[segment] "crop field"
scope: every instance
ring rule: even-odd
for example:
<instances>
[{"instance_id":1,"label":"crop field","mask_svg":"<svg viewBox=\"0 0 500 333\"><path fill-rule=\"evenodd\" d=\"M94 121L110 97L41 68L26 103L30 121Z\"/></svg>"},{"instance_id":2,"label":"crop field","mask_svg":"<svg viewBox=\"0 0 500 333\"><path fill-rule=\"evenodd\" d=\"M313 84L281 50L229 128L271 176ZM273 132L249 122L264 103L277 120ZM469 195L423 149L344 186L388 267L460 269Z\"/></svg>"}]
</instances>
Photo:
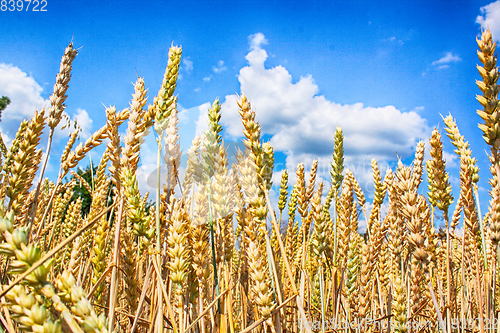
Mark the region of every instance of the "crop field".
<instances>
[{"instance_id":1,"label":"crop field","mask_svg":"<svg viewBox=\"0 0 500 333\"><path fill-rule=\"evenodd\" d=\"M61 157L50 153L55 131L62 120L76 49L70 43L63 55L48 108L36 111L32 118L22 122L9 148L1 140L0 239L1 296L0 327L3 332L202 332L500 332L500 110L496 45L488 29L478 39L478 122L490 151L490 175L490 206L480 207L478 197L478 168L471 148L451 115L444 118L444 131L434 130L430 139L430 157L424 168L424 141L417 144L412 165L399 164L382 175L376 160L372 161L374 193L369 212L366 197L354 174L344 166L344 139L341 127L329 135L335 136L331 165L331 184L324 184L317 175L318 161L282 172L278 204L273 206L269 197L274 167L273 146L262 140L261 129L247 96L239 96L238 105L245 136L243 149L231 165L221 132L221 105L216 99L208 110L208 130L193 140L184 177L179 177L180 156L177 101L176 88L182 49L172 45L160 91L150 99L143 78L137 79L128 109L106 108L106 122L85 141L75 146L79 129L74 130ZM154 197L139 191L137 172L143 139L151 131L157 139L157 188ZM460 195L454 199L443 154L443 140L450 140L460 161ZM100 145L107 146L90 178L75 171L78 164ZM51 180L44 177L49 156L60 161L59 177ZM365 234L358 231L359 220L368 221ZM40 148L42 133L48 134L46 149ZM287 177L295 173L297 182L291 185ZM380 212L383 202L389 206L387 214ZM444 227L437 228L437 218L444 219ZM119 126L123 124L126 134L120 135ZM168 180L162 188L159 179Z\"/></svg>"}]
</instances>

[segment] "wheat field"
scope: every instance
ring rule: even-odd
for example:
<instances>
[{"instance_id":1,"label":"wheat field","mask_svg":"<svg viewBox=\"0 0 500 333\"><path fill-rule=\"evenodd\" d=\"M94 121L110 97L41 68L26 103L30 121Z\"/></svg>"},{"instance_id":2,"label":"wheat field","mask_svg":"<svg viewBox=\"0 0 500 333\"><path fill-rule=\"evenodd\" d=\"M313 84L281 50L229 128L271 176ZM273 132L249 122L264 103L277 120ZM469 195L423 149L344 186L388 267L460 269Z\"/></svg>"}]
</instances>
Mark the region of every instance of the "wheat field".
<instances>
[{"instance_id":1,"label":"wheat field","mask_svg":"<svg viewBox=\"0 0 500 333\"><path fill-rule=\"evenodd\" d=\"M399 165L382 176L376 161L372 161L374 193L370 212L365 195L352 171L345 169L342 128L327 134L335 137L331 166L331 185L319 181L317 161L282 172L277 208L268 199L274 166L273 146L261 141L261 129L249 102L243 94L237 102L244 129L244 151L238 151L236 162L230 165L221 132L221 107L217 99L208 111L208 130L192 142L183 179L179 176L180 160L176 85L182 49L172 45L162 85L149 105L144 80L138 77L128 109L106 108L106 124L77 146L78 128L71 134L60 160L59 176L54 180L43 178L54 134L61 122L76 51L71 43L65 50L48 108L35 112L32 118L22 122L10 148L0 141L2 171L0 197L1 330L5 332L203 332L500 332L500 111L497 58L491 33L487 29L478 40L479 74L479 126L490 149L490 206L480 208L478 197L479 170L468 144L451 115L443 118L446 133L460 159L460 196L454 199L443 154L442 134L435 128L429 140L431 157L424 166L424 141L418 143L411 166ZM137 173L141 144L150 130L157 136L157 186L154 205L148 204L148 194L140 194ZM107 145L90 182L73 170L93 148ZM84 188L91 203L84 209L84 197L74 191ZM43 131L49 134L45 150L39 147ZM358 222L364 219L367 223L366 233L358 233ZM296 173L296 184L288 184L290 172ZM436 219L443 218L446 226L437 230ZM126 135L120 138L119 125L126 125ZM381 214L382 204L388 204L388 214ZM160 186L159 179L166 179L167 186ZM168 169L162 174L162 158ZM421 186L425 176L429 186ZM464 232L457 232L461 222Z\"/></svg>"}]
</instances>

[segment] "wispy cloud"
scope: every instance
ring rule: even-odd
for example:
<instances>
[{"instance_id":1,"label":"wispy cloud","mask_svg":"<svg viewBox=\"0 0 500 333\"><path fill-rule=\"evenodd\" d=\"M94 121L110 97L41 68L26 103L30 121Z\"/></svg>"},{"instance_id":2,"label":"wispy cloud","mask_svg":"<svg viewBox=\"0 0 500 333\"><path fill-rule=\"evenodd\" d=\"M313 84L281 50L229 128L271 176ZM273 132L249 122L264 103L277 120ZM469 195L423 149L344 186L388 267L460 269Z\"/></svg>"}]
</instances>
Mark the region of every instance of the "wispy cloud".
<instances>
[{"instance_id":1,"label":"wispy cloud","mask_svg":"<svg viewBox=\"0 0 500 333\"><path fill-rule=\"evenodd\" d=\"M192 61L188 58L184 58L182 61L182 68L190 75L193 70L193 61Z\"/></svg>"},{"instance_id":2,"label":"wispy cloud","mask_svg":"<svg viewBox=\"0 0 500 333\"><path fill-rule=\"evenodd\" d=\"M443 57L438 60L432 62L433 67L434 66L438 66L438 68L446 68L450 66L446 64L448 64L461 61L462 60L459 56L454 54L451 52L446 52L446 53Z\"/></svg>"},{"instance_id":3,"label":"wispy cloud","mask_svg":"<svg viewBox=\"0 0 500 333\"><path fill-rule=\"evenodd\" d=\"M219 60L217 64L217 65L212 67L212 70L214 74L219 74L222 72L227 70L227 68L223 60ZM214 77L214 75L212 73L211 75L204 77L203 78L203 82L210 82Z\"/></svg>"},{"instance_id":4,"label":"wispy cloud","mask_svg":"<svg viewBox=\"0 0 500 333\"><path fill-rule=\"evenodd\" d=\"M404 44L403 40L396 38L396 36L393 36L389 37L383 40L384 41L392 43L396 43L400 45L403 45Z\"/></svg>"},{"instance_id":5,"label":"wispy cloud","mask_svg":"<svg viewBox=\"0 0 500 333\"><path fill-rule=\"evenodd\" d=\"M228 69L224 66L224 62L223 60L219 60L217 66L213 66L213 72L216 74L218 74Z\"/></svg>"}]
</instances>

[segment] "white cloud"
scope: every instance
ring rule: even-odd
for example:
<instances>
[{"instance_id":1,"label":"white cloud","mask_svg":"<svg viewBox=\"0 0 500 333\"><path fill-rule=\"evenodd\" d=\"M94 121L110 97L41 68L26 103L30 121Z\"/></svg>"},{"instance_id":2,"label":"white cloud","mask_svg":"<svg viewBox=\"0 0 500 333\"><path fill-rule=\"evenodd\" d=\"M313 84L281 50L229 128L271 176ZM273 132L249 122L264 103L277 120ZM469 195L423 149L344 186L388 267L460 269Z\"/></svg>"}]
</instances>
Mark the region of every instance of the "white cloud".
<instances>
[{"instance_id":1,"label":"white cloud","mask_svg":"<svg viewBox=\"0 0 500 333\"><path fill-rule=\"evenodd\" d=\"M191 73L193 69L193 61L190 60L189 57L187 58L185 58L182 60L183 68L188 74L192 74Z\"/></svg>"},{"instance_id":2,"label":"white cloud","mask_svg":"<svg viewBox=\"0 0 500 333\"><path fill-rule=\"evenodd\" d=\"M462 60L458 55L455 55L451 52L446 52L445 56L444 56L438 60L432 62L432 65L445 65L443 66L439 66L440 69L450 67L445 64L447 64L455 62L458 62Z\"/></svg>"},{"instance_id":3,"label":"white cloud","mask_svg":"<svg viewBox=\"0 0 500 333\"><path fill-rule=\"evenodd\" d=\"M17 67L9 64L0 63L0 94L8 96L11 100L11 103L3 113L2 119L12 119L21 120L28 116L32 116L36 108L40 110L45 106L49 104L49 101L42 98L41 95L43 89L35 80L35 79Z\"/></svg>"},{"instance_id":4,"label":"white cloud","mask_svg":"<svg viewBox=\"0 0 500 333\"><path fill-rule=\"evenodd\" d=\"M459 166L459 157L456 153L452 152L451 153L443 150L442 155L443 153L443 158L446 162L446 167L449 168L458 168Z\"/></svg>"},{"instance_id":5,"label":"white cloud","mask_svg":"<svg viewBox=\"0 0 500 333\"><path fill-rule=\"evenodd\" d=\"M247 54L246 58L250 65L259 68L264 68L264 63L267 58L267 52L260 47L268 43L268 42L264 35L259 32L248 37L251 51Z\"/></svg>"},{"instance_id":6,"label":"white cloud","mask_svg":"<svg viewBox=\"0 0 500 333\"><path fill-rule=\"evenodd\" d=\"M389 37L385 39L383 39L383 41L393 43L397 43L399 45L403 45L404 43L404 41L400 39L396 38L396 36L393 36ZM407 36L406 39L409 39Z\"/></svg>"},{"instance_id":7,"label":"white cloud","mask_svg":"<svg viewBox=\"0 0 500 333\"><path fill-rule=\"evenodd\" d=\"M480 8L481 15L477 16L476 23L480 24L484 30L489 28L491 32L494 39L498 39L500 36L500 0L494 2Z\"/></svg>"},{"instance_id":8,"label":"white cloud","mask_svg":"<svg viewBox=\"0 0 500 333\"><path fill-rule=\"evenodd\" d=\"M248 38L251 49L251 50L255 50L260 49L262 45L264 45L268 44L268 42L263 33L259 32L258 33L250 35Z\"/></svg>"},{"instance_id":9,"label":"white cloud","mask_svg":"<svg viewBox=\"0 0 500 333\"><path fill-rule=\"evenodd\" d=\"M418 106L412 109L414 110L411 110L417 113L423 112L425 109L425 107L423 106Z\"/></svg>"},{"instance_id":10,"label":"white cloud","mask_svg":"<svg viewBox=\"0 0 500 333\"><path fill-rule=\"evenodd\" d=\"M82 130L81 135L84 139L90 137L93 121L89 116L86 110L79 108L78 108L72 118L77 121L78 124Z\"/></svg>"},{"instance_id":11,"label":"white cloud","mask_svg":"<svg viewBox=\"0 0 500 333\"><path fill-rule=\"evenodd\" d=\"M0 125L0 130L6 143L10 142L14 137L20 123L23 119L31 117L36 110L40 110L49 105L49 101L42 98L42 87L36 82L34 78L30 76L19 68L10 64L0 63L0 96L6 96L10 98L11 102L3 112Z\"/></svg>"},{"instance_id":12,"label":"white cloud","mask_svg":"<svg viewBox=\"0 0 500 333\"><path fill-rule=\"evenodd\" d=\"M224 62L223 60L219 60L217 64L217 66L213 66L213 72L216 74L218 74L228 69L224 66Z\"/></svg>"},{"instance_id":13,"label":"white cloud","mask_svg":"<svg viewBox=\"0 0 500 333\"><path fill-rule=\"evenodd\" d=\"M197 121L196 122L196 126L195 135L201 136L204 132L204 131L208 129L208 110L211 106L210 102L206 102L198 107L199 112L199 116Z\"/></svg>"},{"instance_id":14,"label":"white cloud","mask_svg":"<svg viewBox=\"0 0 500 333\"><path fill-rule=\"evenodd\" d=\"M189 109L185 109L179 106L179 103L178 106L178 112L177 116L180 124L189 122Z\"/></svg>"},{"instance_id":15,"label":"white cloud","mask_svg":"<svg viewBox=\"0 0 500 333\"><path fill-rule=\"evenodd\" d=\"M303 162L309 166L314 158L319 158L319 175L323 175L328 179L329 165L333 148L335 128L339 126L343 128L346 163L367 189L371 183L371 159L376 158L379 162L395 160L397 154L404 158L413 154L416 143L419 139L427 137L430 132L426 119L418 114L419 109L408 112L403 112L390 105L381 107L369 107L359 103L348 105L333 102L318 94L319 89L310 75L303 77L294 83L290 74L282 65L267 69L263 66L268 54L260 47L267 42L263 34L259 33L249 37L251 51L246 55L249 65L241 69L238 77L241 87L241 92L246 95L256 113L256 119L262 125L262 134L271 135L271 143L276 151L284 151L287 155L286 162L288 170L294 170L298 162ZM227 95L222 106L222 122L225 126L225 134L236 138L242 136L242 125L238 111L236 95Z\"/></svg>"},{"instance_id":16,"label":"white cloud","mask_svg":"<svg viewBox=\"0 0 500 333\"><path fill-rule=\"evenodd\" d=\"M209 82L210 81L212 77L210 76L206 77L204 77L203 80L205 82Z\"/></svg>"}]
</instances>

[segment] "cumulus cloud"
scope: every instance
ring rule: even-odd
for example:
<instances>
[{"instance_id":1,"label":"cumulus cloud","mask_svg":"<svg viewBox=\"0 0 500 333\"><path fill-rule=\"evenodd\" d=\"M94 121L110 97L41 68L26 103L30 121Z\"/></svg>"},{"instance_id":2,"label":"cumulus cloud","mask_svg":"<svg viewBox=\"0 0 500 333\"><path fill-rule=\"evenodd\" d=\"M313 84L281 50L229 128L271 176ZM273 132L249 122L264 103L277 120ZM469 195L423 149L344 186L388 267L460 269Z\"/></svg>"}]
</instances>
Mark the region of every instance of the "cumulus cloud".
<instances>
[{"instance_id":1,"label":"cumulus cloud","mask_svg":"<svg viewBox=\"0 0 500 333\"><path fill-rule=\"evenodd\" d=\"M295 170L296 163L303 162L310 168L313 159L319 158L319 174L328 179L329 165L333 148L335 128L341 126L344 134L344 146L347 165L366 186L371 183L371 159L375 158L383 163L396 158L396 154L404 158L411 155L418 140L428 136L430 130L425 119L415 111L403 112L392 106L374 107L366 106L361 103L351 104L342 104L331 101L318 94L319 89L310 75L300 78L297 82L293 82L291 75L283 66L264 68L268 53L261 47L268 42L262 32L249 36L250 52L245 56L249 64L240 70L238 77L242 91L248 98L256 112L256 119L262 125L262 133L271 136L270 141L276 151L282 151L287 155L286 166L289 170ZM242 127L238 112L237 95L227 95L222 106L222 122L225 126L225 134L236 138L242 136ZM387 168L384 163L383 172Z\"/></svg>"},{"instance_id":2,"label":"cumulus cloud","mask_svg":"<svg viewBox=\"0 0 500 333\"><path fill-rule=\"evenodd\" d=\"M0 130L5 141L10 142L14 137L20 122L24 119L32 116L36 110L40 110L49 104L49 101L44 99L41 95L43 89L33 78L19 68L10 64L0 63L0 96L6 96L10 98L11 102L3 112L0 126Z\"/></svg>"},{"instance_id":3,"label":"cumulus cloud","mask_svg":"<svg viewBox=\"0 0 500 333\"><path fill-rule=\"evenodd\" d=\"M493 36L493 38L498 39L500 36L500 0L491 3L487 5L480 8L480 15L478 15L476 19L476 23L481 24L482 28L485 29L489 28Z\"/></svg>"},{"instance_id":4,"label":"cumulus cloud","mask_svg":"<svg viewBox=\"0 0 500 333\"><path fill-rule=\"evenodd\" d=\"M441 58L440 59L433 62L432 63L433 66L439 66L439 68L446 68L450 66L446 64L457 62L458 62L462 60L459 56L454 54L451 52L446 52L446 54Z\"/></svg>"}]
</instances>

